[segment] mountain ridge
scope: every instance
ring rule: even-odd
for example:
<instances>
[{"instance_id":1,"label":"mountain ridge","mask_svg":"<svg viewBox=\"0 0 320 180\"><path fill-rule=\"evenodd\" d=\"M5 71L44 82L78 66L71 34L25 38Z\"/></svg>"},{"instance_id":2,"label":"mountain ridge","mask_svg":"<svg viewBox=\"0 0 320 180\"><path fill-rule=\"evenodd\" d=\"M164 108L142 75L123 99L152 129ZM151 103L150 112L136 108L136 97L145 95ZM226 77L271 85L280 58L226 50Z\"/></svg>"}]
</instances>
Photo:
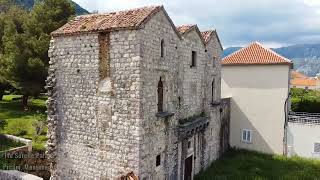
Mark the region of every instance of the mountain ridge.
<instances>
[{"instance_id":1,"label":"mountain ridge","mask_svg":"<svg viewBox=\"0 0 320 180\"><path fill-rule=\"evenodd\" d=\"M294 69L305 74L309 76L316 76L319 72L320 74L320 43L318 44L300 44L292 45L284 47L276 48L270 48L273 50L277 53L293 61L294 65ZM225 57L235 52L236 51L241 49L243 47L228 47L230 48L226 48L223 52L223 57Z\"/></svg>"},{"instance_id":2,"label":"mountain ridge","mask_svg":"<svg viewBox=\"0 0 320 180\"><path fill-rule=\"evenodd\" d=\"M14 0L16 3L25 7L28 9L32 9L33 5L34 7L35 1L36 0ZM90 14L89 13L86 9L83 8L78 4L73 1L69 0L74 4L76 13L76 15Z\"/></svg>"}]
</instances>

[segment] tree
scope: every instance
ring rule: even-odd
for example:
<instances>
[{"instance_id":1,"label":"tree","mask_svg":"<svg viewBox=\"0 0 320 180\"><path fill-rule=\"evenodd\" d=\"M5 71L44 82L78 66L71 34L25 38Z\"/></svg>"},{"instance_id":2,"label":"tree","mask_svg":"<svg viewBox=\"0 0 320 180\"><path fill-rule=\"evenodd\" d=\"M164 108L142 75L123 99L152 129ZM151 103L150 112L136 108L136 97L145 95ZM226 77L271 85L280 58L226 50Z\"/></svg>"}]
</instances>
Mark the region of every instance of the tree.
<instances>
[{"instance_id":1,"label":"tree","mask_svg":"<svg viewBox=\"0 0 320 180\"><path fill-rule=\"evenodd\" d=\"M3 20L3 27L0 33L3 32L0 48L2 47L2 54L0 57L0 76L8 82L15 88L20 91L23 96L22 103L25 109L27 109L28 101L28 96L37 96L40 92L44 90L45 80L47 75L48 61L49 61L48 54L49 45L51 36L50 33L65 24L75 13L74 7L69 0L45 0L37 2L31 12L28 12L23 8L12 5L8 8L7 12L0 15L0 21Z\"/></svg>"},{"instance_id":2,"label":"tree","mask_svg":"<svg viewBox=\"0 0 320 180\"><path fill-rule=\"evenodd\" d=\"M12 6L4 16L4 31L2 39L3 49L3 54L1 60L1 69L2 71L1 76L15 88L20 91L23 96L23 101L22 101L24 108L27 108L27 103L29 95L34 95L38 94L43 87L44 83L41 84L42 76L46 76L45 75L44 65L39 58L35 56L30 48L27 43L28 37L25 33L24 24L28 20L28 15L27 11L21 8L16 6Z\"/></svg>"}]
</instances>

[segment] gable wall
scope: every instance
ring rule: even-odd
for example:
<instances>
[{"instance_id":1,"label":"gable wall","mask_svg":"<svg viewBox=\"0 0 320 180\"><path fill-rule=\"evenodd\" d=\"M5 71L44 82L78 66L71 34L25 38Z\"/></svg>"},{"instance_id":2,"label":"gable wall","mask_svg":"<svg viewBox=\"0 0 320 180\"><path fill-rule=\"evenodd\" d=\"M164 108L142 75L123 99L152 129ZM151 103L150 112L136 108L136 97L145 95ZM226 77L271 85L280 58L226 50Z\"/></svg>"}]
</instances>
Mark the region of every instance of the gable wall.
<instances>
[{"instance_id":1,"label":"gable wall","mask_svg":"<svg viewBox=\"0 0 320 180\"><path fill-rule=\"evenodd\" d=\"M282 154L283 150L284 125L285 119L284 108L286 99L288 95L289 67L288 65L250 65L246 66L223 66L222 71L222 78L224 82L222 86L222 91L223 95L232 95L231 101L230 140L230 145L236 147L268 153L273 153ZM246 143L241 140L241 133L242 129L247 129L252 130L252 143Z\"/></svg>"}]
</instances>

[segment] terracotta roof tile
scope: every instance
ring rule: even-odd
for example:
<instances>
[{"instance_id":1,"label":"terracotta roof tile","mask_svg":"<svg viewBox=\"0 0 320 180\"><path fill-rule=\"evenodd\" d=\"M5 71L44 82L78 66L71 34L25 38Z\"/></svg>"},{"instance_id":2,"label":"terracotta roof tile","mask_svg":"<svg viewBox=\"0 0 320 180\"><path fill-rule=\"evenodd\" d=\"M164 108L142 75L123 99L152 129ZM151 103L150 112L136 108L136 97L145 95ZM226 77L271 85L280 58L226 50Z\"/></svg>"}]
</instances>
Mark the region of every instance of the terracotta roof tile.
<instances>
[{"instance_id":1,"label":"terracotta roof tile","mask_svg":"<svg viewBox=\"0 0 320 180\"><path fill-rule=\"evenodd\" d=\"M201 34L206 43L208 43L208 42L213 34L214 31L212 30L207 30L209 31L205 31L201 32Z\"/></svg>"},{"instance_id":2,"label":"terracotta roof tile","mask_svg":"<svg viewBox=\"0 0 320 180\"><path fill-rule=\"evenodd\" d=\"M294 86L316 86L317 82L317 80L315 79L310 78L306 79L294 78L296 79L292 79L291 81L291 85Z\"/></svg>"},{"instance_id":3,"label":"terracotta roof tile","mask_svg":"<svg viewBox=\"0 0 320 180\"><path fill-rule=\"evenodd\" d=\"M56 36L68 34L74 34L84 32L99 32L116 30L123 29L136 29L152 15L159 11L159 10L164 7L160 6L148 6L150 7L145 7L134 9L103 14L96 14L84 15L76 17L73 21L71 21L52 33L53 36Z\"/></svg>"},{"instance_id":4,"label":"terracotta roof tile","mask_svg":"<svg viewBox=\"0 0 320 180\"><path fill-rule=\"evenodd\" d=\"M293 79L298 78L302 79L311 78L307 76L302 73L301 73L297 71L291 71L291 78Z\"/></svg>"},{"instance_id":5,"label":"terracotta roof tile","mask_svg":"<svg viewBox=\"0 0 320 180\"><path fill-rule=\"evenodd\" d=\"M228 56L223 59L222 60L222 65L257 65L262 64L260 65L267 64L285 64L292 65L292 62L288 59L282 56L267 48L263 47L260 43L256 42L254 42L248 46L239 50Z\"/></svg>"},{"instance_id":6,"label":"terracotta roof tile","mask_svg":"<svg viewBox=\"0 0 320 180\"><path fill-rule=\"evenodd\" d=\"M187 32L196 26L197 25L191 24L187 25L183 25L176 27L177 29L180 33L181 34L183 34Z\"/></svg>"}]
</instances>

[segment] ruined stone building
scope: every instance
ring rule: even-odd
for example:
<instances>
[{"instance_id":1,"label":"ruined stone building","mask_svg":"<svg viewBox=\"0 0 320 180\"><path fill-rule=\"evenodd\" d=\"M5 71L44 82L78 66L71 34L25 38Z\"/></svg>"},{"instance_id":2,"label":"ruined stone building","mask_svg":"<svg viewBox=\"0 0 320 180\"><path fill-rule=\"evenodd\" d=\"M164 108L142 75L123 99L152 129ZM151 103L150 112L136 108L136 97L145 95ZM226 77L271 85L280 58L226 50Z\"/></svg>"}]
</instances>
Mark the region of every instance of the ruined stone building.
<instances>
[{"instance_id":1,"label":"ruined stone building","mask_svg":"<svg viewBox=\"0 0 320 180\"><path fill-rule=\"evenodd\" d=\"M196 25L191 25L176 27L162 6L155 6L104 14L91 14L77 17L53 33L49 52L50 60L49 76L47 82L47 87L49 95L48 104L48 114L49 132L48 151L53 179L116 179L132 171L143 180L163 179L177 180L181 179L191 180L195 174L209 166L220 154L220 81L220 55L222 48L215 29L201 33Z\"/></svg>"}]
</instances>

